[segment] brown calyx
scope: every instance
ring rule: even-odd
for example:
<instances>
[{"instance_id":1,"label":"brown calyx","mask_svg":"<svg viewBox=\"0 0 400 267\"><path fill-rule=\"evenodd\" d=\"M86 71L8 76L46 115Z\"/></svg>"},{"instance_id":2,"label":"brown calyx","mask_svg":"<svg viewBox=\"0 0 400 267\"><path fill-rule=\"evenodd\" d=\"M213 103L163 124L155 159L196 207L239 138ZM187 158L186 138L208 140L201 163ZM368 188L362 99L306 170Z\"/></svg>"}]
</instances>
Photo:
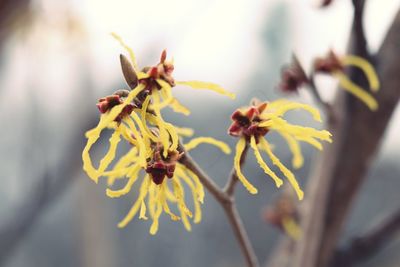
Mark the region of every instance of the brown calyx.
<instances>
[{"instance_id":1,"label":"brown calyx","mask_svg":"<svg viewBox=\"0 0 400 267\"><path fill-rule=\"evenodd\" d=\"M289 93L293 92L297 92L298 89L305 84L309 82L304 70L295 56L293 56L292 63L281 70L281 80L278 86L278 88L284 92L288 92Z\"/></svg>"},{"instance_id":2,"label":"brown calyx","mask_svg":"<svg viewBox=\"0 0 400 267\"><path fill-rule=\"evenodd\" d=\"M246 138L246 140L250 140L250 137L253 136L256 138L256 142L258 143L259 138L263 136L269 132L268 128L259 126L259 123L263 121L259 115L264 111L267 106L267 102L257 103L252 104L251 106L244 110L237 109L231 116L233 122L229 128L227 133L233 136L238 137L242 137L242 136Z\"/></svg>"},{"instance_id":3,"label":"brown calyx","mask_svg":"<svg viewBox=\"0 0 400 267\"><path fill-rule=\"evenodd\" d=\"M166 157L163 156L163 147L161 143L154 144L154 152L152 157L148 160L146 169L145 171L149 174L153 182L158 185L162 183L166 176L168 179L173 177L176 165L180 158L181 158L184 152L180 153L177 151L168 151L168 156Z\"/></svg>"},{"instance_id":4,"label":"brown calyx","mask_svg":"<svg viewBox=\"0 0 400 267\"><path fill-rule=\"evenodd\" d=\"M344 67L337 55L331 50L326 57L322 58L317 58L315 59L313 65L315 73L316 72L328 73L332 73L336 71L342 71Z\"/></svg>"}]
</instances>

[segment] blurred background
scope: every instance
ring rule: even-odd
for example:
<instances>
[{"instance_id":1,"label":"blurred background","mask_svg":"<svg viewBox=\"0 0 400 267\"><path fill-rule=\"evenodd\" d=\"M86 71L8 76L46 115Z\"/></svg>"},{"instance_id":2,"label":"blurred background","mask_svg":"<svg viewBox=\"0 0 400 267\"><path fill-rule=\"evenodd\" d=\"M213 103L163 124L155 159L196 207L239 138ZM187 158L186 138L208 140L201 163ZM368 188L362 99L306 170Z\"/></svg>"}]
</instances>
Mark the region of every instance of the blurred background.
<instances>
[{"instance_id":1,"label":"blurred background","mask_svg":"<svg viewBox=\"0 0 400 267\"><path fill-rule=\"evenodd\" d=\"M157 63L161 52L164 47L175 61L174 77L178 80L198 80L215 82L238 95L235 101L209 92L177 87L173 89L179 100L191 108L192 113L188 118L165 110L164 118L177 125L195 128L196 135L217 137L233 146L237 141L226 134L233 110L248 103L254 96L266 101L283 97L277 89L281 67L289 62L294 51L307 70L313 58L324 54L331 48L340 53L345 53L352 20L352 6L349 0L337 0L328 9L318 9L319 1L303 0L253 0L206 0L200 1L170 0L129 1L68 0L0 0L0 122L3 127L0 140L0 266L10 267L29 266L81 266L85 267L130 266L203 266L243 266L243 260L222 210L208 193L203 208L203 220L188 234L181 225L163 215L158 234L154 237L148 233L150 222L135 219L124 229L118 229L116 225L123 218L135 199L134 195L112 200L105 196L105 184L96 185L82 172L81 153L84 143L84 132L97 124L97 99L118 89L126 88L119 64L119 54L125 52L109 33L117 32L135 50L140 67ZM374 220L398 207L400 182L400 138L400 111L397 110L378 155L353 209L345 230L342 242L367 229ZM263 174L253 157L249 156L244 172L259 189L259 195L250 196L240 184L237 189L237 204L260 261L266 261L283 233L263 220L263 210L280 195L271 180ZM378 49L400 5L400 0L368 0L364 21L371 52ZM233 155L226 156L212 147L202 146L191 154L219 185L224 184L232 166ZM399 267L400 237L362 266ZM306 165L295 173L303 186L317 153L304 145ZM332 99L336 82L323 77L317 81L324 99ZM271 134L268 139L281 148L278 153L283 162L290 164L290 153L280 138ZM290 113L289 118L294 122L316 125L306 113ZM311 96L304 89L293 99L313 104ZM100 148L94 152L100 154L105 151Z\"/></svg>"}]
</instances>

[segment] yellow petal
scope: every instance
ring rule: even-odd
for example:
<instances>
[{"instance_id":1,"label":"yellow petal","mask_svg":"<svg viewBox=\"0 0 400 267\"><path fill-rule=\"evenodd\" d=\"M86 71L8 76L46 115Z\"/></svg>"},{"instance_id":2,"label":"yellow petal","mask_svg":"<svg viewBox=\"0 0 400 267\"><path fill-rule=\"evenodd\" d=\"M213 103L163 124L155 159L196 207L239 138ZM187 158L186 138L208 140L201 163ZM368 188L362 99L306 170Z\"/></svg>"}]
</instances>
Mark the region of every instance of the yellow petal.
<instances>
[{"instance_id":1,"label":"yellow petal","mask_svg":"<svg viewBox=\"0 0 400 267\"><path fill-rule=\"evenodd\" d=\"M136 61L136 57L132 49L127 45L125 43L121 37L115 33L111 33L112 36L119 42L121 46L125 48L129 54L131 60L135 71L139 70L138 69L137 63Z\"/></svg>"},{"instance_id":2,"label":"yellow petal","mask_svg":"<svg viewBox=\"0 0 400 267\"><path fill-rule=\"evenodd\" d=\"M179 127L175 126L175 129L178 135L186 137L191 137L194 133L193 129L189 128Z\"/></svg>"},{"instance_id":3,"label":"yellow petal","mask_svg":"<svg viewBox=\"0 0 400 267\"><path fill-rule=\"evenodd\" d=\"M124 119L123 122L128 124L129 128L132 132L138 144L139 154L138 159L138 163L144 168L146 168L147 162L146 163L147 155L147 151L148 151L146 147L147 147L145 141L142 137L138 130L137 130L135 125L133 121L132 121L129 116L128 118Z\"/></svg>"},{"instance_id":4,"label":"yellow petal","mask_svg":"<svg viewBox=\"0 0 400 267\"><path fill-rule=\"evenodd\" d=\"M130 173L130 176L128 181L125 186L121 189L117 190L113 190L108 188L106 190L106 194L108 197L115 198L122 196L130 192L133 185L138 178L138 174L140 169L140 166L139 165L135 165Z\"/></svg>"},{"instance_id":5,"label":"yellow petal","mask_svg":"<svg viewBox=\"0 0 400 267\"><path fill-rule=\"evenodd\" d=\"M219 148L226 154L230 154L232 152L231 151L228 145L221 141L215 139L211 137L199 137L191 140L191 141L184 145L185 149L188 151L195 148L196 147L200 144L207 143L215 146Z\"/></svg>"},{"instance_id":6,"label":"yellow petal","mask_svg":"<svg viewBox=\"0 0 400 267\"><path fill-rule=\"evenodd\" d=\"M235 99L236 97L236 95L227 91L218 85L216 84L206 82L196 81L180 81L176 83L180 85L185 85L193 88L194 89L207 89L226 96L230 97L231 99Z\"/></svg>"},{"instance_id":7,"label":"yellow petal","mask_svg":"<svg viewBox=\"0 0 400 267\"><path fill-rule=\"evenodd\" d=\"M140 112L141 114L141 118L142 124L145 128L145 131L150 138L153 142L158 142L158 137L155 136L150 130L147 126L146 120L146 116L149 103L151 99L151 96L147 96L145 100L142 105L142 107Z\"/></svg>"},{"instance_id":8,"label":"yellow petal","mask_svg":"<svg viewBox=\"0 0 400 267\"><path fill-rule=\"evenodd\" d=\"M234 159L234 167L239 180L240 180L246 189L252 194L256 194L258 191L245 177L241 171L240 160L243 153L244 149L246 145L246 141L244 138L240 138L236 146L236 153Z\"/></svg>"},{"instance_id":9,"label":"yellow petal","mask_svg":"<svg viewBox=\"0 0 400 267\"><path fill-rule=\"evenodd\" d=\"M319 110L309 105L295 102L286 102L288 101L283 102L279 100L268 103L267 109L264 111L263 116L264 114L267 116L271 114L275 116L281 116L285 115L286 112L296 109L302 109L310 113L316 121L321 122L321 116ZM269 114L269 112L270 108L271 109L276 109L270 113ZM281 104L278 103L283 103Z\"/></svg>"},{"instance_id":10,"label":"yellow petal","mask_svg":"<svg viewBox=\"0 0 400 267\"><path fill-rule=\"evenodd\" d=\"M93 166L90 156L89 152L94 143L98 140L99 136L99 133L93 134L96 132L92 132L92 133L88 138L88 140L82 153L83 167L84 170L93 181L98 182L98 176L97 171Z\"/></svg>"},{"instance_id":11,"label":"yellow petal","mask_svg":"<svg viewBox=\"0 0 400 267\"><path fill-rule=\"evenodd\" d=\"M297 194L299 200L302 200L304 196L304 192L301 189L293 173L282 164L279 159L275 156L270 148L268 143L265 139L261 138L260 139L260 143L263 148L271 159L274 165L276 165L281 171L288 179L293 188Z\"/></svg>"},{"instance_id":12,"label":"yellow petal","mask_svg":"<svg viewBox=\"0 0 400 267\"><path fill-rule=\"evenodd\" d=\"M201 182L198 176L185 166L179 163L178 162L177 168L183 170L190 175L188 176L191 177L195 184L199 202L202 203L204 202L204 196L205 196L203 184Z\"/></svg>"},{"instance_id":13,"label":"yellow petal","mask_svg":"<svg viewBox=\"0 0 400 267\"><path fill-rule=\"evenodd\" d=\"M146 215L146 205L144 201L142 199L141 205L139 217L139 219L147 220L148 219Z\"/></svg>"},{"instance_id":14,"label":"yellow petal","mask_svg":"<svg viewBox=\"0 0 400 267\"><path fill-rule=\"evenodd\" d=\"M284 217L282 220L282 225L284 230L288 236L295 240L299 240L302 234L301 228L300 227L293 219L288 217Z\"/></svg>"},{"instance_id":15,"label":"yellow petal","mask_svg":"<svg viewBox=\"0 0 400 267\"><path fill-rule=\"evenodd\" d=\"M192 192L194 206L195 212L194 219L194 223L199 223L201 220L202 215L201 210L199 198L198 191L196 187L188 175L188 174L185 173L185 171L177 166L176 172L177 176L173 176L175 177L172 179L181 179L188 185Z\"/></svg>"},{"instance_id":16,"label":"yellow petal","mask_svg":"<svg viewBox=\"0 0 400 267\"><path fill-rule=\"evenodd\" d=\"M120 138L121 133L119 129L117 128L118 129L114 132L109 140L110 144L109 150L108 151L104 157L100 162L100 164L98 170L99 175L101 175L109 165L115 157L116 150L119 142L120 142L121 139Z\"/></svg>"},{"instance_id":17,"label":"yellow petal","mask_svg":"<svg viewBox=\"0 0 400 267\"><path fill-rule=\"evenodd\" d=\"M369 82L370 87L373 92L377 92L380 88L380 84L379 79L372 64L365 59L354 55L348 55L344 57L343 56L342 63L344 65L351 65L355 66L359 68L363 71L367 78Z\"/></svg>"},{"instance_id":18,"label":"yellow petal","mask_svg":"<svg viewBox=\"0 0 400 267\"><path fill-rule=\"evenodd\" d=\"M268 166L264 161L258 149L254 136L252 136L251 139L251 146L254 152L255 158L256 156L257 161L266 174L270 176L274 181L275 182L277 187L279 188L283 183L283 182Z\"/></svg>"},{"instance_id":19,"label":"yellow petal","mask_svg":"<svg viewBox=\"0 0 400 267\"><path fill-rule=\"evenodd\" d=\"M342 72L334 72L334 76L339 80L339 83L340 87L352 94L357 98L363 102L373 111L377 110L378 108L378 104L376 100L367 92L347 78L347 76Z\"/></svg>"},{"instance_id":20,"label":"yellow petal","mask_svg":"<svg viewBox=\"0 0 400 267\"><path fill-rule=\"evenodd\" d=\"M285 140L287 141L289 148L291 151L293 156L292 160L292 164L295 169L298 169L302 167L304 162L304 159L301 152L301 148L299 142L289 134L280 132L280 133Z\"/></svg>"},{"instance_id":21,"label":"yellow petal","mask_svg":"<svg viewBox=\"0 0 400 267\"><path fill-rule=\"evenodd\" d=\"M140 207L143 200L146 196L147 195L150 182L150 178L149 180L147 175L143 181L140 187L139 196L138 198L128 213L125 217L118 225L119 228L124 228L134 217L138 211Z\"/></svg>"},{"instance_id":22,"label":"yellow petal","mask_svg":"<svg viewBox=\"0 0 400 267\"><path fill-rule=\"evenodd\" d=\"M99 123L99 125L93 130L100 130L100 131L105 128L111 123L115 120L115 119L127 105L131 103L134 99L145 87L145 85L141 84L139 84L136 88L131 91L125 99L123 103L116 106L111 109L111 111L106 114L104 114L105 118L104 120Z\"/></svg>"}]
</instances>

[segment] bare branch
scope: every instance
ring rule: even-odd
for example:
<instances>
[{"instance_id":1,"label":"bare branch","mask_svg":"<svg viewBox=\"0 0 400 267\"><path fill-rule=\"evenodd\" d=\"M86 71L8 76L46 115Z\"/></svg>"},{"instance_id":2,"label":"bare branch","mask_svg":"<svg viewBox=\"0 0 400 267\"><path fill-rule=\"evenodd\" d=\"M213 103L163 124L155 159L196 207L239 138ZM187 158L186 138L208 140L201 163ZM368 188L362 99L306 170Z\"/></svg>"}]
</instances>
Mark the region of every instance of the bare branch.
<instances>
[{"instance_id":1,"label":"bare branch","mask_svg":"<svg viewBox=\"0 0 400 267\"><path fill-rule=\"evenodd\" d=\"M180 151L184 152L184 154L180 161L184 165L198 176L200 180L207 189L220 204L223 208L227 216L228 220L232 227L235 236L238 242L242 252L246 260L247 266L252 267L258 267L259 265L258 261L253 248L236 207L233 195L229 195L228 193L220 189L208 175L204 172L184 149L180 143ZM233 189L236 182L234 180L236 175L231 174L230 178L227 184L233 194ZM245 161L244 160L245 156L242 156L241 160Z\"/></svg>"},{"instance_id":2,"label":"bare branch","mask_svg":"<svg viewBox=\"0 0 400 267\"><path fill-rule=\"evenodd\" d=\"M363 235L355 238L350 242L350 246L348 248L337 251L333 262L331 266L342 266L340 267L352 266L353 264L361 262L367 260L378 252L393 239L400 230L400 208L398 210L383 220Z\"/></svg>"},{"instance_id":3,"label":"bare branch","mask_svg":"<svg viewBox=\"0 0 400 267\"><path fill-rule=\"evenodd\" d=\"M363 25L364 9L364 5L365 7L366 0L352 0L353 5L354 9L353 32L353 46L354 46L352 50L359 56L369 59L370 59L370 55L368 51L367 42Z\"/></svg>"},{"instance_id":4,"label":"bare branch","mask_svg":"<svg viewBox=\"0 0 400 267\"><path fill-rule=\"evenodd\" d=\"M351 206L365 178L367 172L378 149L394 110L400 98L400 93L398 89L400 84L400 53L398 47L398 43L400 39L400 10L389 31L377 56L376 68L382 83L381 89L376 97L380 107L376 112L372 112L351 95L339 90L334 106L338 120L329 123L327 128L334 135L334 143L326 148L320 156L309 181L305 200L302 207L301 218L304 238L300 240L292 250L279 250L274 257L285 257L290 259L286 264L278 267L324 267L329 265L335 250L344 224ZM361 85L365 83L365 78L352 71L351 79ZM357 42L355 37L357 29L356 23L353 28L353 41ZM357 49L358 45L353 45L353 49ZM350 52L359 55L359 51ZM372 128L369 122L373 122Z\"/></svg>"}]
</instances>

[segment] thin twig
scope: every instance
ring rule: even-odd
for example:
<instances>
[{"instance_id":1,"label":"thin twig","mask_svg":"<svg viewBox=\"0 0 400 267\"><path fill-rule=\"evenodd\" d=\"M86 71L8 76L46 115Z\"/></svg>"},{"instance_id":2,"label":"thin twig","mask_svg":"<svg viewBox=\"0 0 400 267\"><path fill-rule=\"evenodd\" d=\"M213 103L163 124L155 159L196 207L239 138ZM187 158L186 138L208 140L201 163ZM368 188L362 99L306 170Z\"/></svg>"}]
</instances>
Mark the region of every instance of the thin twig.
<instances>
[{"instance_id":1,"label":"thin twig","mask_svg":"<svg viewBox=\"0 0 400 267\"><path fill-rule=\"evenodd\" d=\"M309 89L313 96L315 101L321 106L323 107L328 117L328 121L331 122L335 121L336 116L335 115L334 110L330 103L327 102L323 100L316 86L315 81L315 74L316 73L312 72L309 77L308 80Z\"/></svg>"},{"instance_id":2,"label":"thin twig","mask_svg":"<svg viewBox=\"0 0 400 267\"><path fill-rule=\"evenodd\" d=\"M343 266L341 267L351 266L354 264L364 261L374 255L393 239L400 230L400 209L399 209L383 220L363 235L355 238L350 242L350 246L348 248L337 251L333 262L332 266Z\"/></svg>"},{"instance_id":3,"label":"thin twig","mask_svg":"<svg viewBox=\"0 0 400 267\"><path fill-rule=\"evenodd\" d=\"M220 204L223 208L227 216L228 220L232 227L235 236L240 246L242 252L246 260L247 266L252 267L258 267L259 263L247 233L244 227L236 206L234 199L234 197L221 189L215 183L198 165L184 149L182 145L180 145L180 150L185 153L179 161L199 177L200 180L207 189ZM231 175L229 180L232 188L232 193L235 182L232 181L236 178ZM244 160L244 157L241 158Z\"/></svg>"}]
</instances>

